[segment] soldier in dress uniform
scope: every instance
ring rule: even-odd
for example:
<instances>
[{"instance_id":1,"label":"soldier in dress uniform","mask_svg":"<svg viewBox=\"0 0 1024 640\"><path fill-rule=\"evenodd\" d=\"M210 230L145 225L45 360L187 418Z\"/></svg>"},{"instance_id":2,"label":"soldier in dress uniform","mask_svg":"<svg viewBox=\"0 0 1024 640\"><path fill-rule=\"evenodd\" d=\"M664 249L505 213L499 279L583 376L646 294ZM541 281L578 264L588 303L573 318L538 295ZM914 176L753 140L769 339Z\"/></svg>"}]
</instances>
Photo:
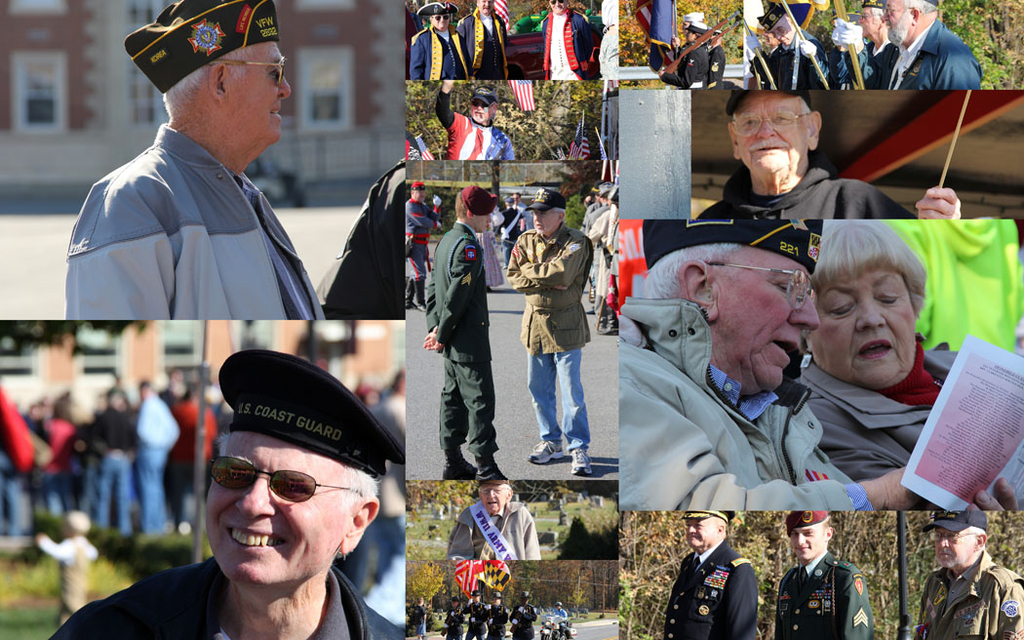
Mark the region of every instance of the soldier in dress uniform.
<instances>
[{"instance_id":1,"label":"soldier in dress uniform","mask_svg":"<svg viewBox=\"0 0 1024 640\"><path fill-rule=\"evenodd\" d=\"M500 593L495 593L494 598L494 602L488 610L487 631L487 640L504 640L505 634L505 626L509 619L509 610L503 605Z\"/></svg>"},{"instance_id":2,"label":"soldier in dress uniform","mask_svg":"<svg viewBox=\"0 0 1024 640\"><path fill-rule=\"evenodd\" d=\"M672 588L668 603L664 636L665 640L753 640L756 636L758 590L757 579L751 564L732 549L726 541L728 524L735 513L720 511L688 511L683 513L687 530L687 542L693 551L683 560L679 576Z\"/></svg>"},{"instance_id":3,"label":"soldier in dress uniform","mask_svg":"<svg viewBox=\"0 0 1024 640\"><path fill-rule=\"evenodd\" d=\"M521 601L519 606L513 609L510 613L509 620L511 624L512 638L515 640L532 640L534 637L533 622L537 620L537 612L534 606L529 603L530 595L529 591L523 591L521 594Z\"/></svg>"},{"instance_id":4,"label":"soldier in dress uniform","mask_svg":"<svg viewBox=\"0 0 1024 640\"><path fill-rule=\"evenodd\" d=\"M480 640L485 640L487 633L488 607L481 600L481 593L479 589L476 589L471 592L471 599L467 606L467 613L468 619L465 640L475 639Z\"/></svg>"},{"instance_id":5,"label":"soldier in dress uniform","mask_svg":"<svg viewBox=\"0 0 1024 640\"><path fill-rule=\"evenodd\" d=\"M874 638L873 616L864 576L857 567L848 562L837 560L828 550L828 542L833 536L828 511L793 511L786 518L786 527L792 549L798 560L798 565L786 574L780 584L776 615L776 640L824 639L849 640L870 640Z\"/></svg>"},{"instance_id":6,"label":"soldier in dress uniform","mask_svg":"<svg viewBox=\"0 0 1024 640\"><path fill-rule=\"evenodd\" d=\"M1024 577L994 563L986 549L987 537L987 516L983 510L964 511L935 511L931 517L932 522L924 527L923 532L933 531L936 560L941 567L927 578L922 596L919 621L914 637L924 640L939 640L966 637L993 640L1019 640L1024 637L1024 617L1021 612L1024 601Z\"/></svg>"},{"instance_id":7,"label":"soldier in dress uniform","mask_svg":"<svg viewBox=\"0 0 1024 640\"><path fill-rule=\"evenodd\" d=\"M406 287L405 309L425 310L425 286L429 255L428 249L430 232L440 222L440 213L435 211L425 202L426 194L424 183L418 181L411 184L411 196L405 206L405 218L406 252L411 271Z\"/></svg>"},{"instance_id":8,"label":"soldier in dress uniform","mask_svg":"<svg viewBox=\"0 0 1024 640\"><path fill-rule=\"evenodd\" d=\"M723 35L721 30L716 30L708 45L709 57L709 65L707 79L706 88L711 89L721 89L725 88L723 81L726 63L726 56L722 43Z\"/></svg>"},{"instance_id":9,"label":"soldier in dress uniform","mask_svg":"<svg viewBox=\"0 0 1024 640\"><path fill-rule=\"evenodd\" d=\"M449 2L436 2L425 5L416 13L430 18L430 25L412 37L410 46L409 79L414 80L463 80L467 79L466 62L464 58L461 37L458 33L456 27L451 25L451 21L458 11L457 6Z\"/></svg>"},{"instance_id":10,"label":"soldier in dress uniform","mask_svg":"<svg viewBox=\"0 0 1024 640\"><path fill-rule=\"evenodd\" d=\"M659 76L663 82L685 89L695 89L704 88L707 79L709 66L709 52L706 43L696 47L681 60L675 73L669 73L659 70ZM694 21L684 27L687 47L708 31L707 25L699 21Z\"/></svg>"},{"instance_id":11,"label":"soldier in dress uniform","mask_svg":"<svg viewBox=\"0 0 1024 640\"><path fill-rule=\"evenodd\" d=\"M465 615L462 609L460 598L454 595L451 599L451 606L446 615L443 629L446 640L462 640L462 625L465 620Z\"/></svg>"},{"instance_id":12,"label":"soldier in dress uniform","mask_svg":"<svg viewBox=\"0 0 1024 640\"><path fill-rule=\"evenodd\" d=\"M435 251L436 265L427 293L427 326L431 329L423 343L424 348L440 352L444 357L445 380L440 413L440 443L447 456L442 479L505 479L492 457L498 448L493 424L495 399L488 328L489 323L482 251L474 234L485 230L497 198L476 185L461 190L455 205L456 223L441 239ZM463 458L460 447L468 438L468 450L476 457L477 468Z\"/></svg>"}]
</instances>

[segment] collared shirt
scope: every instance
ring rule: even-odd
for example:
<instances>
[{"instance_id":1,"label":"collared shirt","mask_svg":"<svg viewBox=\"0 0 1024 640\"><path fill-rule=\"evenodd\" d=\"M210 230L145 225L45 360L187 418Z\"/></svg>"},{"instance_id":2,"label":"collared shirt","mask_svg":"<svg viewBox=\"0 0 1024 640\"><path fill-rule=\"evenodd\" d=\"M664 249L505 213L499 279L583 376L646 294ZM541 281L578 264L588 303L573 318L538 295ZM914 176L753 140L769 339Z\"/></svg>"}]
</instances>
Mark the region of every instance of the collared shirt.
<instances>
[{"instance_id":1,"label":"collared shirt","mask_svg":"<svg viewBox=\"0 0 1024 640\"><path fill-rule=\"evenodd\" d=\"M904 75L918 55L929 32L936 22L934 20L915 40L910 46L905 48L901 44L899 47L899 56L898 61L893 70L893 75L890 80L890 89L898 88L902 82Z\"/></svg>"},{"instance_id":2,"label":"collared shirt","mask_svg":"<svg viewBox=\"0 0 1024 640\"><path fill-rule=\"evenodd\" d=\"M817 566L827 553L827 548L826 551L819 555L806 565L802 567L805 571L805 577L810 577L815 567Z\"/></svg>"},{"instance_id":3,"label":"collared shirt","mask_svg":"<svg viewBox=\"0 0 1024 640\"><path fill-rule=\"evenodd\" d=\"M710 365L711 378L716 387L720 390L737 410L753 423L778 397L773 391L765 391L740 398L741 387L740 383L728 377L724 372L713 365Z\"/></svg>"},{"instance_id":4,"label":"collared shirt","mask_svg":"<svg viewBox=\"0 0 1024 640\"><path fill-rule=\"evenodd\" d=\"M481 14L480 19L482 24L484 28L489 34L493 32L494 28L494 23L493 16L482 16Z\"/></svg>"},{"instance_id":5,"label":"collared shirt","mask_svg":"<svg viewBox=\"0 0 1024 640\"><path fill-rule=\"evenodd\" d=\"M725 541L724 540L713 546L711 549L710 549L703 553L698 555L699 561L697 567L698 569L717 548Z\"/></svg>"},{"instance_id":6,"label":"collared shirt","mask_svg":"<svg viewBox=\"0 0 1024 640\"><path fill-rule=\"evenodd\" d=\"M972 565L958 577L955 577L953 571L947 568L946 573L949 580L948 593L945 604L956 601L955 600L964 590L969 588L974 576L978 569L984 554L982 552Z\"/></svg>"}]
</instances>

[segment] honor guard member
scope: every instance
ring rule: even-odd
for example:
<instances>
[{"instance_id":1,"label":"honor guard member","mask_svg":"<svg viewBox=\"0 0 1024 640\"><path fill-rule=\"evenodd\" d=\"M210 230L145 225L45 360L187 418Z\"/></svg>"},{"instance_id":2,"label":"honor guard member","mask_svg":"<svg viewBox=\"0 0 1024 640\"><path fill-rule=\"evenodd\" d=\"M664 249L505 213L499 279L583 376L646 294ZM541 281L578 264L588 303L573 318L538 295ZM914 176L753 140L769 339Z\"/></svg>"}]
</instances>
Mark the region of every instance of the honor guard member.
<instances>
[{"instance_id":1,"label":"honor guard member","mask_svg":"<svg viewBox=\"0 0 1024 640\"><path fill-rule=\"evenodd\" d=\"M386 473L386 462L405 464L404 447L355 395L322 368L294 355L262 350L243 350L226 358L218 377L224 399L233 410L229 432L218 441L219 456L212 461L206 513L206 531L213 557L199 564L173 568L144 579L125 590L82 608L54 635L54 639L115 638L120 640L163 638L215 639L256 637L348 637L355 639L402 638L402 631L367 608L359 592L333 564L338 556L351 553L378 512L377 479Z\"/></svg>"},{"instance_id":2,"label":"honor guard member","mask_svg":"<svg viewBox=\"0 0 1024 640\"><path fill-rule=\"evenodd\" d=\"M160 127L153 145L93 186L78 217L67 254L65 313L69 319L322 319L315 291L289 238L261 191L243 174L246 167L281 136L281 105L291 93L279 47L279 27L274 3L220 3L213 0L181 0L164 9L155 20L126 36L124 45L133 62L163 94L170 121Z\"/></svg>"},{"instance_id":3,"label":"honor guard member","mask_svg":"<svg viewBox=\"0 0 1024 640\"><path fill-rule=\"evenodd\" d=\"M669 73L659 70L659 76L665 83L685 89L697 89L704 88L708 76L709 64L709 54L707 46L703 44L690 51L679 64L675 73ZM708 31L708 27L702 22L692 22L685 27L685 39L688 47L693 44L699 37Z\"/></svg>"},{"instance_id":4,"label":"honor guard member","mask_svg":"<svg viewBox=\"0 0 1024 640\"><path fill-rule=\"evenodd\" d=\"M544 62L545 80L586 80L591 78L592 74L590 70L595 49L591 27L587 17L568 8L568 0L550 0L551 11L542 21L540 29L544 44Z\"/></svg>"},{"instance_id":5,"label":"honor guard member","mask_svg":"<svg viewBox=\"0 0 1024 640\"><path fill-rule=\"evenodd\" d=\"M520 605L511 610L509 620L511 624L511 631L513 640L532 640L534 636L533 624L537 617L537 612L535 607L529 603L530 595L529 591L522 591Z\"/></svg>"},{"instance_id":6,"label":"honor guard member","mask_svg":"<svg viewBox=\"0 0 1024 640\"><path fill-rule=\"evenodd\" d=\"M543 188L538 191L528 209L532 210L535 228L521 235L513 249L506 274L511 286L527 296L520 338L528 353L527 375L541 439L529 457L530 462L541 464L563 457L562 438L564 434L572 460L571 473L587 477L592 474L588 451L590 431L581 379L581 350L590 339L590 331L582 301L583 288L588 279L594 256L592 242L581 231L570 228L564 223L566 200L558 191ZM562 391L562 424L557 422L556 387Z\"/></svg>"},{"instance_id":7,"label":"honor guard member","mask_svg":"<svg viewBox=\"0 0 1024 640\"><path fill-rule=\"evenodd\" d=\"M448 137L445 155L445 160L516 160L511 140L506 134L492 124L498 108L498 99L491 87L479 86L474 88L470 100L469 117L453 112L450 105L454 81L443 82L435 103L435 112L440 123L447 131Z\"/></svg>"},{"instance_id":8,"label":"honor guard member","mask_svg":"<svg viewBox=\"0 0 1024 640\"><path fill-rule=\"evenodd\" d=\"M780 584L776 615L775 640L820 640L826 638L840 640L872 640L874 636L873 615L863 574L852 563L836 560L826 547L833 534L827 511L793 511L787 517L785 523L791 546L799 564L786 574Z\"/></svg>"},{"instance_id":9,"label":"honor guard member","mask_svg":"<svg viewBox=\"0 0 1024 640\"><path fill-rule=\"evenodd\" d=\"M467 64L469 79L502 80L508 78L505 44L507 37L507 26L504 20L494 12L494 0L476 0L476 10L461 20L457 28L463 47L463 57Z\"/></svg>"},{"instance_id":10,"label":"honor guard member","mask_svg":"<svg viewBox=\"0 0 1024 640\"><path fill-rule=\"evenodd\" d=\"M439 226L441 215L426 204L426 193L424 183L418 181L411 184L411 196L405 207L406 233L406 253L411 272L407 279L405 303L405 309L425 310L425 286L429 257L428 249L430 233L435 227Z\"/></svg>"},{"instance_id":11,"label":"honor guard member","mask_svg":"<svg viewBox=\"0 0 1024 640\"><path fill-rule=\"evenodd\" d=\"M448 2L435 2L426 5L417 12L418 15L429 17L430 25L415 35L411 41L409 77L412 80L467 80L466 63L460 36L455 26L450 25L451 19L459 12L455 4Z\"/></svg>"},{"instance_id":12,"label":"honor guard member","mask_svg":"<svg viewBox=\"0 0 1024 640\"><path fill-rule=\"evenodd\" d=\"M479 589L476 589L471 592L471 599L468 604L466 613L467 619L467 629L465 640L486 640L487 632L488 606L481 601L481 593Z\"/></svg>"},{"instance_id":13,"label":"honor guard member","mask_svg":"<svg viewBox=\"0 0 1024 640\"><path fill-rule=\"evenodd\" d=\"M487 633L487 640L504 640L505 634L505 626L509 619L509 610L503 605L500 593L495 593L494 598L494 602L488 610Z\"/></svg>"},{"instance_id":14,"label":"honor guard member","mask_svg":"<svg viewBox=\"0 0 1024 640\"><path fill-rule=\"evenodd\" d=\"M941 640L965 637L992 640L1017 640L1024 637L1024 577L994 563L987 551L987 515L981 510L964 511L935 511L931 516L931 521L922 531L932 531L936 560L941 568L931 574L924 585L918 624L914 637L924 640Z\"/></svg>"},{"instance_id":15,"label":"honor guard member","mask_svg":"<svg viewBox=\"0 0 1024 640\"><path fill-rule=\"evenodd\" d=\"M446 458L442 479L505 479L492 457L498 448L493 424L495 399L488 328L489 323L482 251L474 234L485 231L497 198L476 185L461 190L455 205L456 223L440 240L435 251L436 268L433 273L427 296L427 325L430 329L423 346L443 354L445 375L440 414L440 442ZM460 447L469 438L468 450L476 457L477 469L463 458Z\"/></svg>"},{"instance_id":16,"label":"honor guard member","mask_svg":"<svg viewBox=\"0 0 1024 640\"><path fill-rule=\"evenodd\" d=\"M726 63L726 55L722 44L723 36L721 30L716 30L708 45L709 55L709 64L706 87L708 89L721 89L725 88L723 81Z\"/></svg>"},{"instance_id":17,"label":"honor guard member","mask_svg":"<svg viewBox=\"0 0 1024 640\"><path fill-rule=\"evenodd\" d=\"M889 29L885 17L886 0L864 0L857 24L837 19L835 28L832 33L832 39L836 47L829 54L830 73L829 82L833 88L844 88L852 86L852 71L849 67L851 51L855 48L858 54L863 50L860 61L866 88L878 88L879 79L872 76L881 68L887 65L889 56L898 55L896 47L888 38ZM867 60L874 60L877 64L868 64ZM847 50L841 53L839 47L843 47Z\"/></svg>"},{"instance_id":18,"label":"honor guard member","mask_svg":"<svg viewBox=\"0 0 1024 640\"><path fill-rule=\"evenodd\" d=\"M443 627L446 640L462 640L462 625L465 620L465 614L461 606L461 602L458 596L451 597L451 605L447 613Z\"/></svg>"},{"instance_id":19,"label":"honor guard member","mask_svg":"<svg viewBox=\"0 0 1024 640\"><path fill-rule=\"evenodd\" d=\"M820 43L807 31L800 29L800 41L797 45L795 27L790 22L781 4L772 4L771 8L764 16L762 23L767 31L773 34L779 41L779 46L772 52L767 61L779 90L806 89L825 89L809 58L814 57L823 73L828 73L826 54ZM798 65L796 81L794 84L794 65Z\"/></svg>"},{"instance_id":20,"label":"honor guard member","mask_svg":"<svg viewBox=\"0 0 1024 640\"><path fill-rule=\"evenodd\" d=\"M757 580L751 564L732 549L726 541L728 524L735 513L723 511L688 511L683 513L687 534L687 542L693 551L682 562L679 575L670 592L667 611L664 638L668 640L754 640L756 633L758 591Z\"/></svg>"}]
</instances>

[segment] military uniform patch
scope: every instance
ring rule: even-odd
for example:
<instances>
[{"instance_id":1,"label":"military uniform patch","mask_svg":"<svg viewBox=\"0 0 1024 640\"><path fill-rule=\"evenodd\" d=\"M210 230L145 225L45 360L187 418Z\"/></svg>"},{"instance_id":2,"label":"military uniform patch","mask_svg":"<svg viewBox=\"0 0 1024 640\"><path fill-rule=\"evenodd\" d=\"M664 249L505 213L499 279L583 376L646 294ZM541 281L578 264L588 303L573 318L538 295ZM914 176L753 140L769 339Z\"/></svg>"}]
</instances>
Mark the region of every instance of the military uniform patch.
<instances>
[{"instance_id":1,"label":"military uniform patch","mask_svg":"<svg viewBox=\"0 0 1024 640\"><path fill-rule=\"evenodd\" d=\"M953 618L969 617L976 612L980 610L985 603L983 600L974 604L960 609L953 614Z\"/></svg>"},{"instance_id":2,"label":"military uniform patch","mask_svg":"<svg viewBox=\"0 0 1024 640\"><path fill-rule=\"evenodd\" d=\"M862 606L858 611L853 618L853 626L855 627L862 624L868 628L868 618Z\"/></svg>"},{"instance_id":3,"label":"military uniform patch","mask_svg":"<svg viewBox=\"0 0 1024 640\"><path fill-rule=\"evenodd\" d=\"M816 263L819 255L821 237L817 234L811 233L810 236L808 251L808 256L812 258Z\"/></svg>"},{"instance_id":4,"label":"military uniform patch","mask_svg":"<svg viewBox=\"0 0 1024 640\"><path fill-rule=\"evenodd\" d=\"M933 605L937 605L945 600L947 592L944 585L940 584L937 592L932 602Z\"/></svg>"},{"instance_id":5,"label":"military uniform patch","mask_svg":"<svg viewBox=\"0 0 1024 640\"><path fill-rule=\"evenodd\" d=\"M858 577L854 580L854 585L858 593L858 594L862 595L864 590L862 578Z\"/></svg>"},{"instance_id":6,"label":"military uniform patch","mask_svg":"<svg viewBox=\"0 0 1024 640\"><path fill-rule=\"evenodd\" d=\"M572 243L567 246L568 253L572 253L576 251L580 248L580 244L578 243Z\"/></svg>"},{"instance_id":7,"label":"military uniform patch","mask_svg":"<svg viewBox=\"0 0 1024 640\"><path fill-rule=\"evenodd\" d=\"M219 23L208 23L206 19L192 25L192 37L188 38L188 42L192 45L194 54L202 50L208 57L214 52L223 48L219 45L226 34L221 30Z\"/></svg>"},{"instance_id":8,"label":"military uniform patch","mask_svg":"<svg viewBox=\"0 0 1024 640\"><path fill-rule=\"evenodd\" d=\"M476 247L468 244L465 248L465 259L469 261L475 261L477 256Z\"/></svg>"},{"instance_id":9,"label":"military uniform patch","mask_svg":"<svg viewBox=\"0 0 1024 640\"><path fill-rule=\"evenodd\" d=\"M1009 617L1016 617L1019 612L1019 603L1013 600L1009 600L1001 603L1000 609L1003 613Z\"/></svg>"},{"instance_id":10,"label":"military uniform patch","mask_svg":"<svg viewBox=\"0 0 1024 640\"><path fill-rule=\"evenodd\" d=\"M719 589L724 588L729 575L729 570L722 567L717 567L714 572L705 579L704 585Z\"/></svg>"},{"instance_id":11,"label":"military uniform patch","mask_svg":"<svg viewBox=\"0 0 1024 640\"><path fill-rule=\"evenodd\" d=\"M701 605L698 610L698 613L703 616L709 615L710 611L710 610L708 606L706 605Z\"/></svg>"}]
</instances>

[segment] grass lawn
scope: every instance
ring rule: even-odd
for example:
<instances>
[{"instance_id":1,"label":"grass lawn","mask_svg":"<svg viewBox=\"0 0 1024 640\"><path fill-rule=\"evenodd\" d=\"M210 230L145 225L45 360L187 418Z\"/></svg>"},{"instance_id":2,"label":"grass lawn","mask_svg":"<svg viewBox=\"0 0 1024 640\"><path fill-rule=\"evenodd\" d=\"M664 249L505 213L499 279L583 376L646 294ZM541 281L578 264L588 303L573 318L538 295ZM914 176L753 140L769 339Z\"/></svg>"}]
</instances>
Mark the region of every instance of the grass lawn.
<instances>
[{"instance_id":1,"label":"grass lawn","mask_svg":"<svg viewBox=\"0 0 1024 640\"><path fill-rule=\"evenodd\" d=\"M29 605L21 604L14 606L0 608L0 638L15 640L46 640L56 631L59 608L59 602L55 598L52 602L48 601L33 602Z\"/></svg>"}]
</instances>

